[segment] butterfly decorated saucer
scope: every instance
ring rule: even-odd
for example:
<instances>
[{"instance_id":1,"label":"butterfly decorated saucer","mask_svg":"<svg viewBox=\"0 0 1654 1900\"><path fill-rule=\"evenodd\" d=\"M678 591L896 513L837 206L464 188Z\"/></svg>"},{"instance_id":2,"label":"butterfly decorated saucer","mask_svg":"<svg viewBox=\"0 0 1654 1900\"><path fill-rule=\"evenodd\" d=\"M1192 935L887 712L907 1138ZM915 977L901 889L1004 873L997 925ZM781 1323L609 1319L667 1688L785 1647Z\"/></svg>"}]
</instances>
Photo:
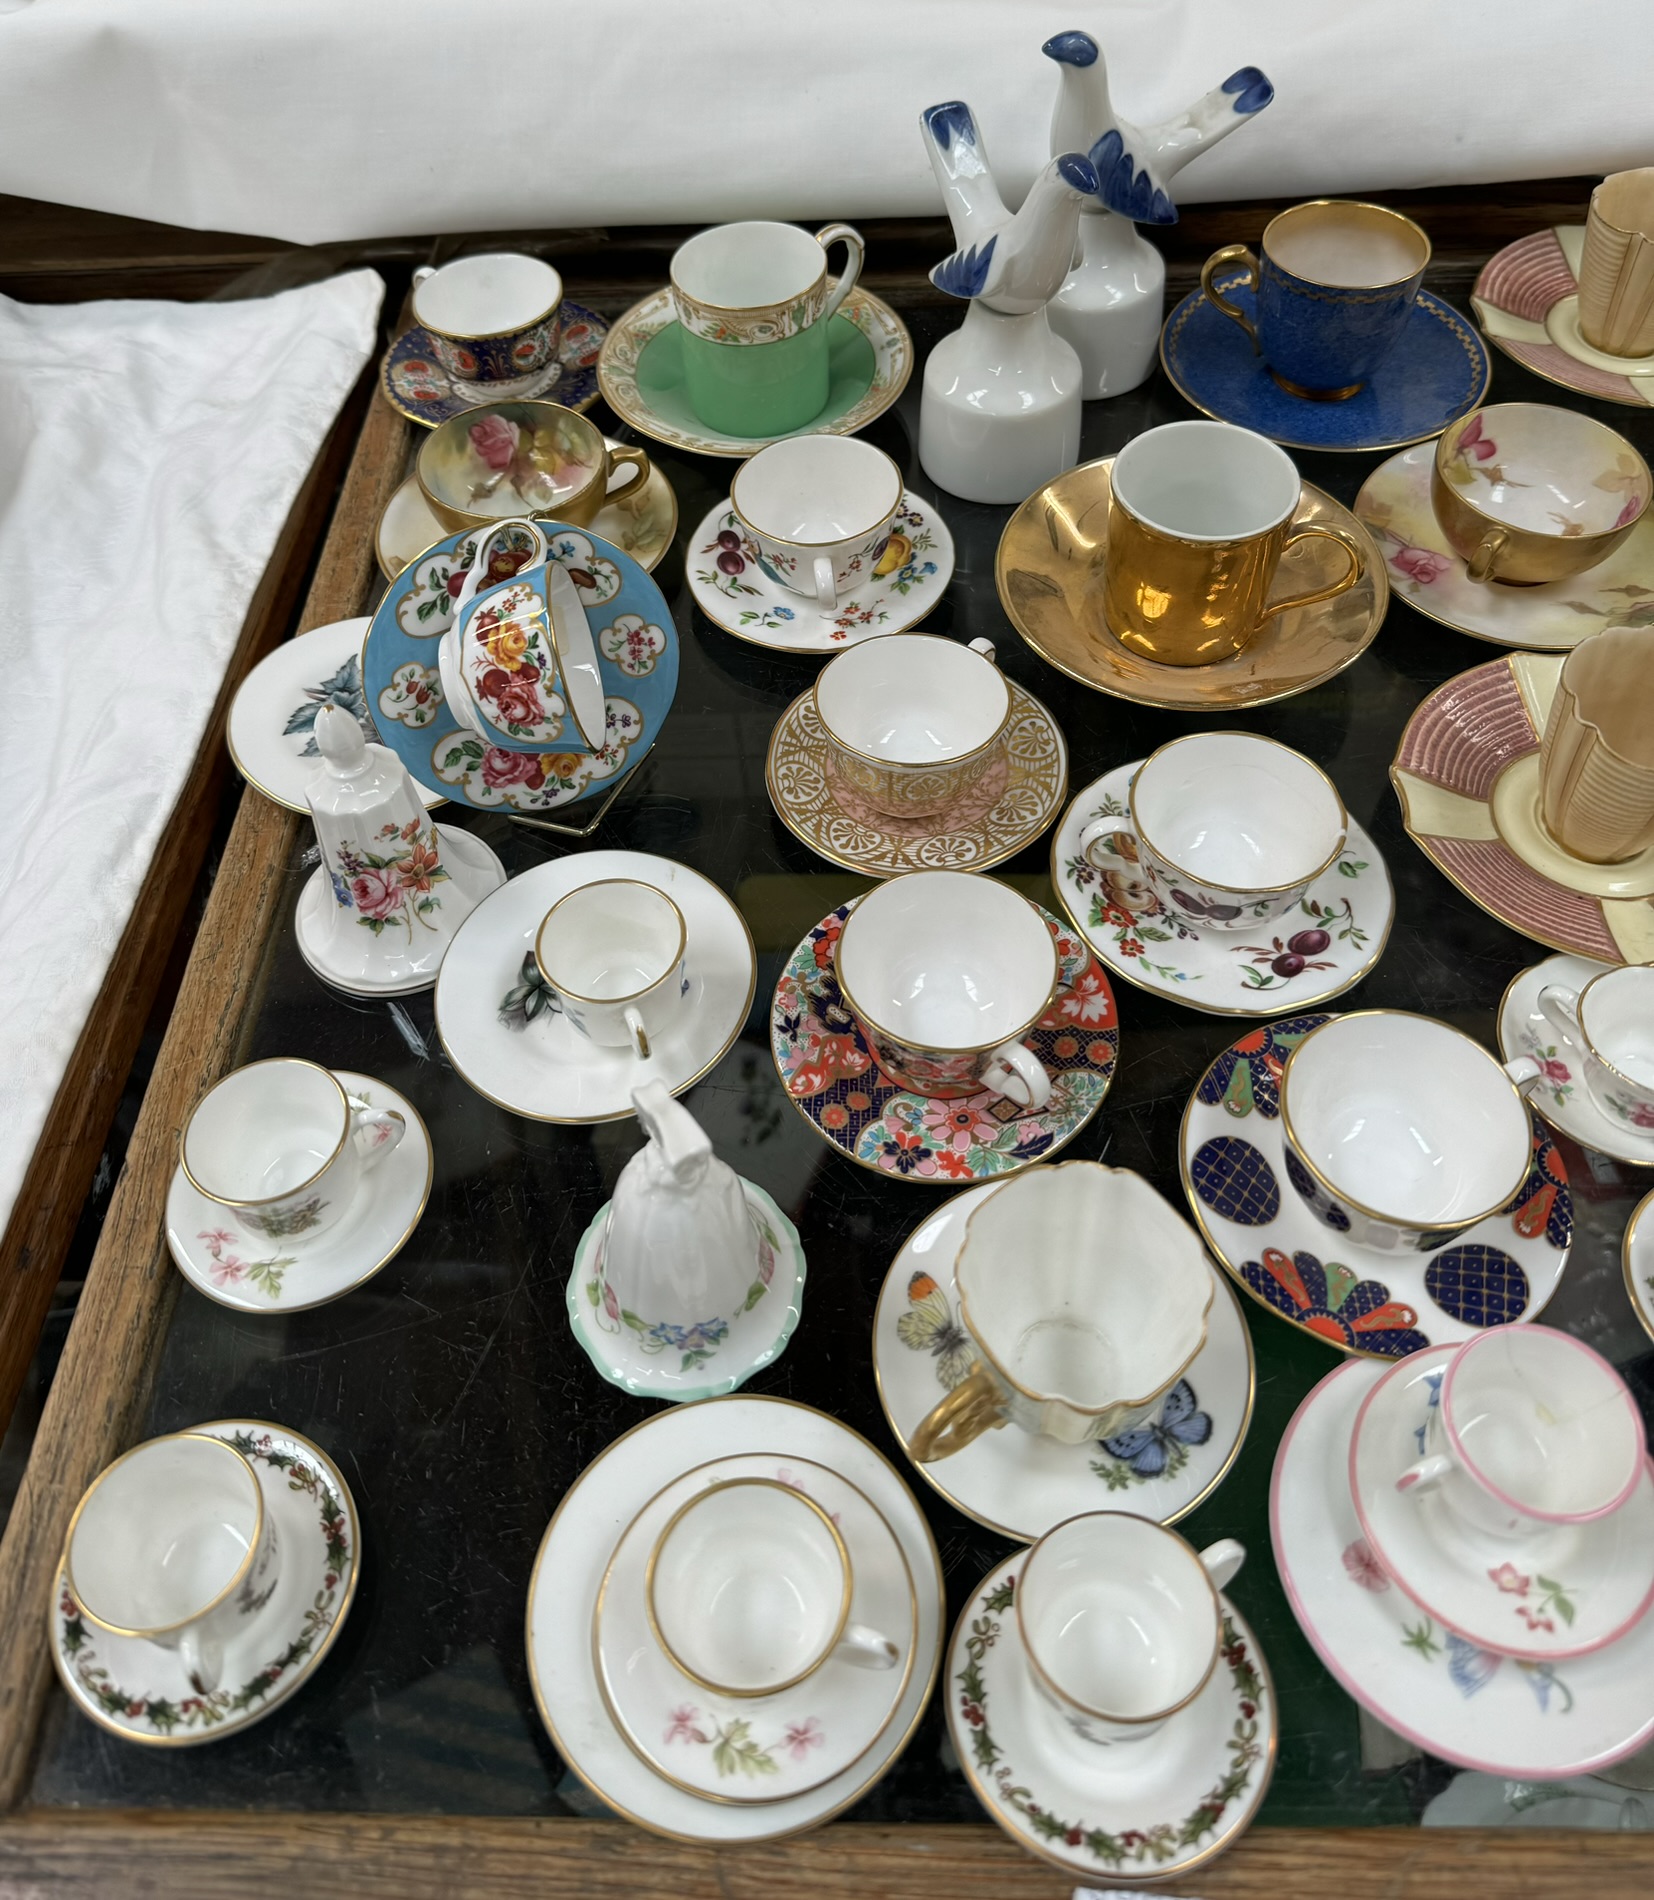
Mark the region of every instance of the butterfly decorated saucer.
<instances>
[{"instance_id":1,"label":"butterfly decorated saucer","mask_svg":"<svg viewBox=\"0 0 1654 1900\"><path fill-rule=\"evenodd\" d=\"M1622 1264L1625 1283L1634 1312L1646 1332L1654 1339L1654 1192L1650 1192L1636 1207L1626 1228L1622 1243Z\"/></svg>"},{"instance_id":2,"label":"butterfly decorated saucer","mask_svg":"<svg viewBox=\"0 0 1654 1900\"><path fill-rule=\"evenodd\" d=\"M807 1460L752 1454L713 1461L686 1473L652 1497L622 1534L599 1588L591 1635L599 1689L613 1725L643 1761L667 1782L706 1801L766 1805L810 1793L849 1771L882 1738L903 1703L917 1656L918 1600L902 1545L879 1511L850 1480ZM707 1691L679 1672L651 1627L645 1596L652 1549L675 1513L709 1486L746 1479L777 1481L810 1497L829 1514L849 1553L854 1581L851 1618L889 1636L898 1651L893 1668L874 1671L828 1661L794 1688L771 1695L738 1698Z\"/></svg>"},{"instance_id":3,"label":"butterfly decorated saucer","mask_svg":"<svg viewBox=\"0 0 1654 1900\"><path fill-rule=\"evenodd\" d=\"M609 1444L565 1491L532 1567L527 1615L527 1646L531 1683L538 1711L562 1760L607 1807L657 1834L685 1841L730 1842L776 1839L814 1826L845 1810L877 1784L910 1740L935 1685L945 1634L940 1560L930 1528L896 1469L860 1435L827 1415L791 1401L735 1395L659 1412ZM891 1720L861 1757L819 1786L774 1801L719 1803L676 1785L648 1766L617 1730L602 1699L591 1637L599 1589L611 1555L630 1523L669 1480L709 1462L760 1451L771 1461L771 1475L799 1472L805 1460L854 1486L892 1531L913 1584L918 1609L913 1665ZM688 1755L704 1746L686 1734L664 1741L679 1709L705 1710L687 1691L668 1713L658 1748ZM793 1765L792 1744L782 1739L789 1773ZM807 1761L818 1749L801 1733Z\"/></svg>"},{"instance_id":4,"label":"butterfly decorated saucer","mask_svg":"<svg viewBox=\"0 0 1654 1900\"><path fill-rule=\"evenodd\" d=\"M597 381L610 408L642 435L693 453L745 459L777 437L740 438L723 434L702 423L689 402L682 363L681 330L674 315L671 290L661 289L639 302L612 323L597 362ZM828 325L829 393L825 406L812 421L789 434L853 434L863 429L898 400L915 363L911 337L896 312L872 293L857 287L847 297Z\"/></svg>"},{"instance_id":5,"label":"butterfly decorated saucer","mask_svg":"<svg viewBox=\"0 0 1654 1900\"><path fill-rule=\"evenodd\" d=\"M772 734L766 764L766 785L774 810L796 837L829 862L878 878L918 869L983 870L1002 862L1039 837L1059 808L1067 784L1068 748L1056 721L1040 702L1011 680L1011 712L1001 756L976 784L940 814L922 819L902 819L875 811L860 792L843 779L829 752L811 691L803 694L781 715Z\"/></svg>"},{"instance_id":6,"label":"butterfly decorated saucer","mask_svg":"<svg viewBox=\"0 0 1654 1900\"><path fill-rule=\"evenodd\" d=\"M738 908L709 879L681 864L654 855L614 850L586 850L523 871L482 904L462 923L444 958L433 999L438 1033L453 1069L480 1095L513 1113L540 1121L583 1124L631 1117L631 1091L641 1077L631 1050L597 1045L578 1034L539 974L533 951L540 925L552 905L575 888L609 877L652 883L675 901L686 924L688 1004L653 1042L653 1073L678 1095L715 1067L736 1041L755 993L757 966L751 934Z\"/></svg>"},{"instance_id":7,"label":"butterfly decorated saucer","mask_svg":"<svg viewBox=\"0 0 1654 1900\"><path fill-rule=\"evenodd\" d=\"M1394 917L1394 894L1386 866L1370 835L1352 817L1340 859L1286 916L1258 932L1197 932L1168 913L1140 870L1107 839L1092 847L1112 868L1100 868L1080 848L1080 832L1093 818L1126 814L1129 788L1142 760L1114 768L1077 796L1052 837L1051 880L1064 909L1111 972L1140 988L1217 1015L1262 1016L1314 1005L1346 992L1368 974L1383 953ZM1244 934L1263 941L1238 941Z\"/></svg>"},{"instance_id":8,"label":"butterfly decorated saucer","mask_svg":"<svg viewBox=\"0 0 1654 1900\"><path fill-rule=\"evenodd\" d=\"M1255 1376L1251 1339L1235 1293L1217 1269L1205 1344L1153 1420L1114 1439L1074 1446L1010 1427L985 1433L948 1458L914 1466L919 1475L961 1512L1006 1537L1031 1542L1070 1516L1097 1509L1126 1509L1163 1523L1175 1523L1209 1497L1227 1474L1243 1444L1253 1408ZM873 1363L880 1399L893 1434L904 1450L925 1414L969 1371L970 1345L959 1323L953 1268L971 1210L1002 1184L988 1182L949 1199L910 1234L886 1275L873 1322Z\"/></svg>"},{"instance_id":9,"label":"butterfly decorated saucer","mask_svg":"<svg viewBox=\"0 0 1654 1900\"><path fill-rule=\"evenodd\" d=\"M1299 1625L1334 1678L1365 1709L1420 1748L1453 1763L1495 1775L1541 1781L1594 1772L1638 1750L1654 1736L1654 1708L1646 1688L1654 1667L1654 1617L1644 1617L1620 1640L1587 1656L1559 1662L1527 1662L1481 1648L1417 1607L1389 1578L1362 1533L1349 1486L1349 1455L1356 1415L1383 1368L1351 1361L1327 1376L1306 1396L1286 1430L1276 1457L1270 1492L1271 1533L1277 1567Z\"/></svg>"},{"instance_id":10,"label":"butterfly decorated saucer","mask_svg":"<svg viewBox=\"0 0 1654 1900\"><path fill-rule=\"evenodd\" d=\"M596 364L610 326L592 310L564 298L556 362L530 377L505 383L466 382L450 377L436 358L427 332L416 324L394 341L381 361L380 391L392 408L427 429L490 401L546 396L575 411L586 411L597 398Z\"/></svg>"},{"instance_id":11,"label":"butterfly decorated saucer","mask_svg":"<svg viewBox=\"0 0 1654 1900\"><path fill-rule=\"evenodd\" d=\"M1058 945L1058 989L1046 1014L1024 1040L1051 1076L1051 1097L1045 1109L1033 1112L988 1089L967 1098L931 1098L900 1087L879 1068L868 1036L846 1003L833 971L834 951L854 900L831 911L792 951L770 1003L770 1038L776 1068L794 1109L833 1147L861 1167L908 1182L947 1186L1001 1176L1054 1155L1092 1119L1108 1089L1118 1053L1117 1013L1108 980L1083 942L1048 912L1041 912Z\"/></svg>"},{"instance_id":12,"label":"butterfly decorated saucer","mask_svg":"<svg viewBox=\"0 0 1654 1900\"><path fill-rule=\"evenodd\" d=\"M361 651L369 620L363 616L315 628L284 642L252 669L238 689L228 715L226 739L232 760L244 779L272 802L309 816L304 786L321 765L314 734L314 720L322 705L336 705L355 715L369 741L379 741L379 730L368 713L362 685ZM418 792L428 808L446 803L445 795L421 785Z\"/></svg>"},{"instance_id":13,"label":"butterfly decorated saucer","mask_svg":"<svg viewBox=\"0 0 1654 1900\"><path fill-rule=\"evenodd\" d=\"M1484 335L1509 356L1548 381L1594 398L1641 406L1654 404L1654 360L1620 357L1597 350L1585 340L1579 325L1578 277L1584 248L1585 226L1576 223L1531 233L1498 251L1481 270L1472 293L1472 305Z\"/></svg>"},{"instance_id":14,"label":"butterfly decorated saucer","mask_svg":"<svg viewBox=\"0 0 1654 1900\"><path fill-rule=\"evenodd\" d=\"M1451 1245L1430 1254L1376 1253L1350 1244L1321 1223L1289 1181L1280 1127L1278 1080L1292 1049L1328 1016L1314 1013L1261 1024L1222 1053L1200 1079L1185 1110L1180 1137L1180 1170L1193 1217L1219 1261L1257 1301L1279 1317L1349 1354L1395 1359L1439 1344L1461 1342L1485 1327L1537 1317L1553 1294L1567 1261L1572 1235L1572 1201L1562 1156L1536 1116L1533 1121L1534 1163L1513 1209L1490 1217Z\"/></svg>"},{"instance_id":15,"label":"butterfly decorated saucer","mask_svg":"<svg viewBox=\"0 0 1654 1900\"><path fill-rule=\"evenodd\" d=\"M1074 1879L1135 1884L1187 1875L1233 1845L1258 1812L1270 1781L1279 1734L1273 1682L1254 1634L1228 1598L1219 1597L1222 1628L1219 1660L1203 1688L1154 1735L1123 1747L1103 1748L1078 1736L1035 1690L1013 1603L1025 1552L990 1572L971 1594L954 1628L946 1661L945 1697L949 1734L961 1767L986 1812L1020 1845Z\"/></svg>"},{"instance_id":16,"label":"butterfly decorated saucer","mask_svg":"<svg viewBox=\"0 0 1654 1900\"><path fill-rule=\"evenodd\" d=\"M206 1696L193 1688L178 1654L136 1636L115 1635L85 1621L69 1588L67 1571L60 1568L48 1622L48 1650L69 1698L91 1720L123 1740L162 1747L183 1747L238 1735L270 1713L314 1675L339 1633L355 1595L360 1551L360 1520L347 1483L333 1460L306 1436L266 1421L233 1419L191 1426L191 1430L225 1439L249 1460L259 1481L265 1508L274 1520L280 1562L273 1596L226 1646L220 1685Z\"/></svg>"},{"instance_id":17,"label":"butterfly decorated saucer","mask_svg":"<svg viewBox=\"0 0 1654 1900\"><path fill-rule=\"evenodd\" d=\"M935 506L905 490L889 535L862 582L830 611L785 585L744 530L727 497L709 512L687 544L685 568L691 598L713 624L749 643L785 652L829 654L862 638L903 632L918 624L939 602L952 576L955 558L952 536Z\"/></svg>"}]
</instances>

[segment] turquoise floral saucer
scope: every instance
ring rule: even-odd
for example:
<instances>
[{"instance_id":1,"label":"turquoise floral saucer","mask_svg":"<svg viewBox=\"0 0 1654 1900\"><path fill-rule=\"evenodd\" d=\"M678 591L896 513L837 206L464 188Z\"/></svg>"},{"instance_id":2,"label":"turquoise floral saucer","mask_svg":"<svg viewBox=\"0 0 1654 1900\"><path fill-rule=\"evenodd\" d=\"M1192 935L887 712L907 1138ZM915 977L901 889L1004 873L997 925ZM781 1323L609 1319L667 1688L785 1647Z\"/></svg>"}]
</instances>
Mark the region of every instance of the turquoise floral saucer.
<instances>
[{"instance_id":1,"label":"turquoise floral saucer","mask_svg":"<svg viewBox=\"0 0 1654 1900\"><path fill-rule=\"evenodd\" d=\"M394 341L381 362L380 391L392 408L423 427L433 428L459 414L507 395L515 399L541 397L583 413L597 398L596 364L609 327L597 314L565 298L556 362L528 385L509 387L459 382L449 377L432 352L428 332L416 325Z\"/></svg>"}]
</instances>

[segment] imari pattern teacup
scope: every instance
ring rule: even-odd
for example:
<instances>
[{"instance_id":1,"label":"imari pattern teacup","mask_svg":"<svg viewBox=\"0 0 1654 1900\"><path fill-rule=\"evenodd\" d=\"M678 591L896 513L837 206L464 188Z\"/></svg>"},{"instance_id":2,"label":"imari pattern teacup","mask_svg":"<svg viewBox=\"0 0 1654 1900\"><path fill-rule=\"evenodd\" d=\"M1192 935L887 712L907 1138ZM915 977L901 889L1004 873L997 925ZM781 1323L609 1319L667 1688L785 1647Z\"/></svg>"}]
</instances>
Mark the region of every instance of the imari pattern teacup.
<instances>
[{"instance_id":1,"label":"imari pattern teacup","mask_svg":"<svg viewBox=\"0 0 1654 1900\"><path fill-rule=\"evenodd\" d=\"M541 260L513 252L464 256L439 268L423 267L415 272L411 306L416 322L429 334L432 352L449 376L458 382L497 384L505 394L513 387L532 386L555 363L563 288L559 272Z\"/></svg>"}]
</instances>

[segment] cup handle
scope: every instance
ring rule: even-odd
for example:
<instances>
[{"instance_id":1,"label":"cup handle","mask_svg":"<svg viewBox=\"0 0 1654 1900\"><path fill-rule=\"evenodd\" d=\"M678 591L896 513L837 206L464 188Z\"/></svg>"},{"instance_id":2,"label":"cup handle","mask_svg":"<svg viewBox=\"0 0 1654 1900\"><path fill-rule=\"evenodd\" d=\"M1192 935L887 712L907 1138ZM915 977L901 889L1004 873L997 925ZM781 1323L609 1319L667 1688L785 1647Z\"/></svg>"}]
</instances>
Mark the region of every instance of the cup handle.
<instances>
[{"instance_id":1,"label":"cup handle","mask_svg":"<svg viewBox=\"0 0 1654 1900\"><path fill-rule=\"evenodd\" d=\"M606 451L605 495L607 500L636 496L651 476L651 464L647 452L640 447L629 445L622 445ZM614 480L615 474L631 470L630 478L617 486Z\"/></svg>"},{"instance_id":2,"label":"cup handle","mask_svg":"<svg viewBox=\"0 0 1654 1900\"><path fill-rule=\"evenodd\" d=\"M833 562L824 556L817 556L814 561L813 572L814 586L818 603L824 611L832 611L837 606L836 582Z\"/></svg>"},{"instance_id":3,"label":"cup handle","mask_svg":"<svg viewBox=\"0 0 1654 1900\"><path fill-rule=\"evenodd\" d=\"M178 1653L186 1675L193 1688L201 1695L209 1695L219 1686L223 1664L223 1645L221 1641L192 1629L185 1632L179 1640Z\"/></svg>"},{"instance_id":4,"label":"cup handle","mask_svg":"<svg viewBox=\"0 0 1654 1900\"><path fill-rule=\"evenodd\" d=\"M978 653L991 662L997 665L997 650L994 642L984 637L979 636L968 642L969 649Z\"/></svg>"},{"instance_id":5,"label":"cup handle","mask_svg":"<svg viewBox=\"0 0 1654 1900\"><path fill-rule=\"evenodd\" d=\"M1484 582L1496 578L1495 569L1498 557L1507 544L1509 537L1504 527L1492 527L1483 535L1467 562L1467 577L1474 582Z\"/></svg>"},{"instance_id":6,"label":"cup handle","mask_svg":"<svg viewBox=\"0 0 1654 1900\"><path fill-rule=\"evenodd\" d=\"M1260 625L1283 612L1330 599L1353 588L1362 577L1366 564L1364 551L1354 536L1344 529L1329 524L1311 523L1289 532L1282 547L1282 556L1294 546L1314 538L1332 539L1342 545L1349 556L1350 565L1347 573L1334 583L1269 604L1264 610Z\"/></svg>"},{"instance_id":7,"label":"cup handle","mask_svg":"<svg viewBox=\"0 0 1654 1900\"><path fill-rule=\"evenodd\" d=\"M523 527L535 538L536 550L529 565L538 565L546 561L549 551L545 536L534 522L526 517L499 520L475 531L476 553L453 604L451 628L458 629L465 609L477 595L486 566L485 557L489 544L500 531L509 526Z\"/></svg>"},{"instance_id":8,"label":"cup handle","mask_svg":"<svg viewBox=\"0 0 1654 1900\"><path fill-rule=\"evenodd\" d=\"M351 1138L362 1160L364 1170L375 1167L398 1146L406 1133L406 1119L399 1111L375 1109L364 1104L359 1106L353 1103L351 1110Z\"/></svg>"},{"instance_id":9,"label":"cup handle","mask_svg":"<svg viewBox=\"0 0 1654 1900\"><path fill-rule=\"evenodd\" d=\"M846 223L832 223L815 232L816 241L825 249L835 242L842 240L848 251L846 266L823 309L821 320L824 324L830 320L858 280L864 257L864 244L860 233Z\"/></svg>"},{"instance_id":10,"label":"cup handle","mask_svg":"<svg viewBox=\"0 0 1654 1900\"><path fill-rule=\"evenodd\" d=\"M1230 265L1244 263L1249 273L1251 288L1256 295L1260 279L1259 262L1249 247L1241 244L1223 246L1211 255L1201 269L1201 291L1215 308L1240 326L1251 339L1255 354L1262 354L1254 321L1241 309L1230 301L1216 288L1213 280L1218 272Z\"/></svg>"},{"instance_id":11,"label":"cup handle","mask_svg":"<svg viewBox=\"0 0 1654 1900\"><path fill-rule=\"evenodd\" d=\"M650 1042L643 1019L639 1011L634 1006L628 1006L624 1011L624 1020L631 1037L637 1057L644 1061L650 1061L652 1054Z\"/></svg>"},{"instance_id":12,"label":"cup handle","mask_svg":"<svg viewBox=\"0 0 1654 1900\"><path fill-rule=\"evenodd\" d=\"M1541 989L1537 1001L1541 1013L1556 1031L1567 1041L1577 1047L1583 1038L1578 1015L1579 991L1560 985L1547 985Z\"/></svg>"},{"instance_id":13,"label":"cup handle","mask_svg":"<svg viewBox=\"0 0 1654 1900\"><path fill-rule=\"evenodd\" d=\"M977 1360L968 1376L933 1407L913 1433L907 1450L918 1463L937 1462L965 1448L986 1430L1003 1425L1004 1402L988 1370Z\"/></svg>"},{"instance_id":14,"label":"cup handle","mask_svg":"<svg viewBox=\"0 0 1654 1900\"><path fill-rule=\"evenodd\" d=\"M1507 1076L1520 1093L1525 1094L1541 1079L1542 1071L1536 1059L1523 1055L1502 1065Z\"/></svg>"},{"instance_id":15,"label":"cup handle","mask_svg":"<svg viewBox=\"0 0 1654 1900\"><path fill-rule=\"evenodd\" d=\"M1226 1538L1213 1543L1199 1552L1200 1561L1210 1577L1215 1588L1223 1591L1239 1572L1246 1559L1246 1548L1236 1539Z\"/></svg>"},{"instance_id":16,"label":"cup handle","mask_svg":"<svg viewBox=\"0 0 1654 1900\"><path fill-rule=\"evenodd\" d=\"M431 265L423 265L418 267L413 271L411 281L413 286L418 286L435 274L436 267Z\"/></svg>"},{"instance_id":17,"label":"cup handle","mask_svg":"<svg viewBox=\"0 0 1654 1900\"><path fill-rule=\"evenodd\" d=\"M833 1651L834 1658L868 1670L885 1670L893 1667L899 1659L899 1651L895 1643L872 1627L857 1623L849 1623Z\"/></svg>"},{"instance_id":18,"label":"cup handle","mask_svg":"<svg viewBox=\"0 0 1654 1900\"><path fill-rule=\"evenodd\" d=\"M1033 1112L1041 1111L1050 1101L1051 1085L1049 1074L1036 1056L1019 1042L1007 1042L992 1051L981 1071L980 1078L984 1086L1004 1095L1013 1102Z\"/></svg>"},{"instance_id":19,"label":"cup handle","mask_svg":"<svg viewBox=\"0 0 1654 1900\"><path fill-rule=\"evenodd\" d=\"M1414 1463L1395 1480L1396 1491L1416 1490L1422 1493L1435 1489L1453 1469L1452 1460L1439 1452Z\"/></svg>"},{"instance_id":20,"label":"cup handle","mask_svg":"<svg viewBox=\"0 0 1654 1900\"><path fill-rule=\"evenodd\" d=\"M1094 853L1093 847L1106 841L1124 837L1130 841L1133 848L1128 862L1139 862L1139 834L1128 815L1096 818L1082 827L1079 838L1081 853L1087 863L1098 869L1114 868Z\"/></svg>"}]
</instances>

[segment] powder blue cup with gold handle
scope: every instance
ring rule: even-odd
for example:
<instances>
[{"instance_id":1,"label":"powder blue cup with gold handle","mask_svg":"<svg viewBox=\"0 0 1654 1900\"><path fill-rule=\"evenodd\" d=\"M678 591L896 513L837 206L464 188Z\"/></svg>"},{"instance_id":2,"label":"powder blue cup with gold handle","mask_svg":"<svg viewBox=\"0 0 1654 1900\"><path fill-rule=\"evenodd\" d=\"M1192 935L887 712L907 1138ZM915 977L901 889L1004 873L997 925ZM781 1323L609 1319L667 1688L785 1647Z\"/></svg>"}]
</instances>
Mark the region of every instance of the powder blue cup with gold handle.
<instances>
[{"instance_id":1,"label":"powder blue cup with gold handle","mask_svg":"<svg viewBox=\"0 0 1654 1900\"><path fill-rule=\"evenodd\" d=\"M1202 270L1202 291L1209 301L1246 331L1277 383L1290 394L1313 400L1340 401L1358 393L1399 340L1413 309L1432 246L1423 231L1411 220L1382 206L1352 201L1318 199L1279 213L1264 230L1257 256L1245 245L1226 245L1211 255ZM1250 280L1252 312L1231 300L1240 282L1217 283L1239 266Z\"/></svg>"},{"instance_id":2,"label":"powder blue cup with gold handle","mask_svg":"<svg viewBox=\"0 0 1654 1900\"><path fill-rule=\"evenodd\" d=\"M829 391L828 330L831 319L859 277L863 254L862 238L850 225L830 224L813 235L792 224L749 221L715 227L687 241L675 254L670 271L674 308L681 328L684 381L693 411L708 428L738 437L776 436L804 427L825 408ZM827 246L842 241L849 252L845 270L833 286L827 279Z\"/></svg>"}]
</instances>

